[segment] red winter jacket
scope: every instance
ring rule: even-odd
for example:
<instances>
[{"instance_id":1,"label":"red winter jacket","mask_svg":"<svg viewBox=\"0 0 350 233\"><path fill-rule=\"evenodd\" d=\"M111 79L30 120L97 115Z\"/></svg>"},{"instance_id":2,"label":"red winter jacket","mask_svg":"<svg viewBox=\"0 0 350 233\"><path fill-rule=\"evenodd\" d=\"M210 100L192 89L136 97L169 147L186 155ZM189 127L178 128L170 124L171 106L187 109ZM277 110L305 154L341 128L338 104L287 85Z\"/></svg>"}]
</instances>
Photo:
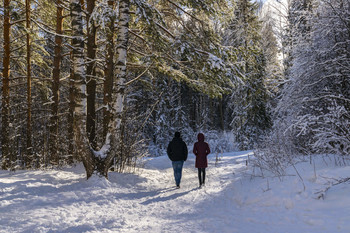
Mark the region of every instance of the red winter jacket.
<instances>
[{"instance_id":1,"label":"red winter jacket","mask_svg":"<svg viewBox=\"0 0 350 233\"><path fill-rule=\"evenodd\" d=\"M199 133L198 136L198 142L195 143L193 149L193 153L195 154L196 158L195 167L198 168L206 168L208 165L207 159L207 155L210 153L210 149L208 143L204 142L204 135L201 133Z\"/></svg>"}]
</instances>

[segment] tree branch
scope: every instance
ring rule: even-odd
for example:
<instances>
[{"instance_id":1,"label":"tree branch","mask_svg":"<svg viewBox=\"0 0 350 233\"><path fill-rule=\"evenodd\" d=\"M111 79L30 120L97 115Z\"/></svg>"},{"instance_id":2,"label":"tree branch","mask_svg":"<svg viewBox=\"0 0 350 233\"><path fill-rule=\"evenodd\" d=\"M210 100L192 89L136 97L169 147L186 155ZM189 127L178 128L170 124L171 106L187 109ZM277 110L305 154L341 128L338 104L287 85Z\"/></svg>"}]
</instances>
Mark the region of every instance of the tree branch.
<instances>
[{"instance_id":1,"label":"tree branch","mask_svg":"<svg viewBox=\"0 0 350 233\"><path fill-rule=\"evenodd\" d=\"M142 73L135 78L125 83L126 86L136 81L142 77L150 68L154 63L153 61Z\"/></svg>"},{"instance_id":2,"label":"tree branch","mask_svg":"<svg viewBox=\"0 0 350 233\"><path fill-rule=\"evenodd\" d=\"M174 2L170 0L165 0L168 2L173 5L180 10L186 14L200 22L200 23L205 24L206 24L205 22L199 19L195 16L194 15L189 13L183 9L175 3Z\"/></svg>"}]
</instances>

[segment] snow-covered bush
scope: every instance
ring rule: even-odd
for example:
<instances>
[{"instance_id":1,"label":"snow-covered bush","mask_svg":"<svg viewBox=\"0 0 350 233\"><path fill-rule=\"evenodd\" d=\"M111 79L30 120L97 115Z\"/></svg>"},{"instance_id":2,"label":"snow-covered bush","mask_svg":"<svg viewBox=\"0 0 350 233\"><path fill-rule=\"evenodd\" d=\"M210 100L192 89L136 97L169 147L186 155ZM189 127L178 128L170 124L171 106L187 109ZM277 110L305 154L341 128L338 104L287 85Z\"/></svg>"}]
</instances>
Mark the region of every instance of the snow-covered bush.
<instances>
[{"instance_id":1,"label":"snow-covered bush","mask_svg":"<svg viewBox=\"0 0 350 233\"><path fill-rule=\"evenodd\" d=\"M350 76L349 64L350 60L349 40L350 30L348 24L350 17L350 2L335 0L326 1L320 0L317 5L310 4L306 6L298 1L293 1L289 13L289 37L286 42L288 53L288 66L286 72L286 78L275 113L273 130L256 152L257 162L261 167L279 172L294 160L297 154L305 155L319 153L329 153L343 155L350 155L350 149L349 129L350 123L350 84L349 80Z\"/></svg>"},{"instance_id":2,"label":"snow-covered bush","mask_svg":"<svg viewBox=\"0 0 350 233\"><path fill-rule=\"evenodd\" d=\"M278 128L277 123L271 133L264 138L259 144L257 148L254 152L254 157L257 159L251 160L253 166L258 166L261 170L265 170L273 173L279 176L285 174L285 169L291 165L294 161L292 160L297 153L291 142L291 138L284 130L285 126L278 124Z\"/></svg>"}]
</instances>

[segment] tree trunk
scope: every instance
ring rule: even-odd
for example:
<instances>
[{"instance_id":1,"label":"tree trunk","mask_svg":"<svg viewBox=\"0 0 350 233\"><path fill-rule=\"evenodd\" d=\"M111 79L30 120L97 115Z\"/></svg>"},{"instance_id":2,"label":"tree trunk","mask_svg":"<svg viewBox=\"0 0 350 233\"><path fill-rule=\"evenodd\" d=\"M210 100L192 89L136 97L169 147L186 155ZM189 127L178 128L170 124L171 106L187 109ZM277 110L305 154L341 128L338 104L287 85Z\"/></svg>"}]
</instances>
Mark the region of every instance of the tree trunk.
<instances>
[{"instance_id":1,"label":"tree trunk","mask_svg":"<svg viewBox=\"0 0 350 233\"><path fill-rule=\"evenodd\" d=\"M86 171L87 177L88 178L93 174L95 165L91 150L90 151L89 142L86 133L86 111L87 107L86 94L86 76L85 71L84 52L83 27L82 8L79 0L71 0L70 4L71 10L72 23L73 37L72 43L73 49L73 56L72 60L74 77L74 122L74 133L76 149L78 154L82 160Z\"/></svg>"},{"instance_id":2,"label":"tree trunk","mask_svg":"<svg viewBox=\"0 0 350 233\"><path fill-rule=\"evenodd\" d=\"M105 140L108 132L108 126L110 122L111 118L111 112L112 92L113 88L114 68L114 23L115 19L112 15L110 18L110 23L109 30L107 36L107 57L105 73L105 77L103 89L104 96L103 97L103 102L104 106L103 113L103 140ZM109 7L113 10L114 5L114 1L109 0L108 3Z\"/></svg>"},{"instance_id":3,"label":"tree trunk","mask_svg":"<svg viewBox=\"0 0 350 233\"><path fill-rule=\"evenodd\" d=\"M9 107L10 109L9 102L10 98L9 96L10 92L9 87L10 65L10 36L11 30L10 25L11 27L10 20L10 0L4 0L4 28L3 32L4 36L4 46L3 69L2 92L2 138L1 142L2 148L2 168L5 169L11 167L11 162L13 162L15 158L10 155L9 146L9 131L10 127L9 120Z\"/></svg>"},{"instance_id":4,"label":"tree trunk","mask_svg":"<svg viewBox=\"0 0 350 233\"><path fill-rule=\"evenodd\" d=\"M75 105L74 86L74 71L72 66L73 56L73 52L72 50L70 55L71 63L70 70L69 89L69 104L68 123L68 139L69 143L68 148L68 154L71 156L70 159L72 163L76 158L77 160L77 154L74 148L74 109Z\"/></svg>"},{"instance_id":5,"label":"tree trunk","mask_svg":"<svg viewBox=\"0 0 350 233\"><path fill-rule=\"evenodd\" d=\"M116 84L114 90L114 95L113 99L115 99L113 110L115 111L114 118L114 133L111 134L112 138L112 145L115 145L111 151L113 152L107 157L107 164L106 168L108 169L112 160L114 156L118 154L118 150L120 149L121 141L122 116L124 104L125 91L126 69L127 55L127 51L129 36L128 34L130 17L130 0L120 0L119 5L119 19L117 36L117 51L116 74Z\"/></svg>"},{"instance_id":6,"label":"tree trunk","mask_svg":"<svg viewBox=\"0 0 350 233\"><path fill-rule=\"evenodd\" d=\"M112 164L113 158L117 155L120 148L121 142L122 115L123 109L125 88L126 72L127 51L128 39L129 39L128 34L130 15L129 9L130 5L130 0L120 0L119 5L119 19L118 23L117 40L117 55L116 70L115 68L117 78L115 87L113 91L113 97L114 101L113 105L114 117L114 121L110 122L109 127L109 132L106 141L105 146L110 149L101 156L95 158L100 162L96 163L103 165L96 167L98 173L108 178L108 170Z\"/></svg>"},{"instance_id":7,"label":"tree trunk","mask_svg":"<svg viewBox=\"0 0 350 233\"><path fill-rule=\"evenodd\" d=\"M94 23L91 19L91 16L95 7L95 0L88 0L87 3L87 123L87 131L90 143L92 148L96 149L96 112L95 108L96 88L96 59L95 61L97 45L96 44L96 28Z\"/></svg>"},{"instance_id":8,"label":"tree trunk","mask_svg":"<svg viewBox=\"0 0 350 233\"><path fill-rule=\"evenodd\" d=\"M219 100L219 104L220 120L220 124L221 130L223 130L224 132L225 128L224 119L224 114L223 105L224 97L222 96Z\"/></svg>"},{"instance_id":9,"label":"tree trunk","mask_svg":"<svg viewBox=\"0 0 350 233\"><path fill-rule=\"evenodd\" d=\"M62 4L63 4L61 0L57 0L56 21L56 29L55 42L53 67L52 90L52 98L53 102L51 106L50 132L49 147L51 162L57 165L59 163L58 148L57 149L58 141L58 137L59 119L58 115L59 97L60 73L60 68L62 57L61 53L62 49L62 37L61 37L63 29L63 9Z\"/></svg>"},{"instance_id":10,"label":"tree trunk","mask_svg":"<svg viewBox=\"0 0 350 233\"><path fill-rule=\"evenodd\" d=\"M121 120L122 116L125 85L128 36L128 29L130 17L129 8L130 3L129 0L121 0L119 3L119 21L117 45L117 60L116 69L117 79L113 95L115 101L113 105L115 120L109 124L109 129L105 144L99 152L93 152L89 145L89 141L87 137L86 124L86 111L87 107L86 100L86 79L84 61L84 50L82 15L82 9L79 0L71 0L71 11L73 35L72 48L73 46L73 53L72 64L73 62L75 104L74 113L74 125L75 143L77 151L83 162L86 172L89 179L94 173L108 178L108 171L112 163L114 157L117 153L120 143Z\"/></svg>"},{"instance_id":11,"label":"tree trunk","mask_svg":"<svg viewBox=\"0 0 350 233\"><path fill-rule=\"evenodd\" d=\"M31 108L32 104L31 83L31 52L30 23L30 0L26 0L26 27L27 33L26 37L27 57L26 56L27 64L27 149L27 154L25 158L25 163L27 167L30 166L32 159L32 125Z\"/></svg>"}]
</instances>

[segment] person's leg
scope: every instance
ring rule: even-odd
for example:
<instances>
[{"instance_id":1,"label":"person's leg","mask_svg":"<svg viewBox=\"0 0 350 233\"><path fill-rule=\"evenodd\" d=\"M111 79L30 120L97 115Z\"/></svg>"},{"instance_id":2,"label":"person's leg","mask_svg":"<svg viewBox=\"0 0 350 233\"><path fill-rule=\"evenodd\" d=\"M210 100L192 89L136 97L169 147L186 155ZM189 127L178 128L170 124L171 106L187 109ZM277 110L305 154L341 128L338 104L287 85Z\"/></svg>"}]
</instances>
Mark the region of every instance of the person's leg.
<instances>
[{"instance_id":1,"label":"person's leg","mask_svg":"<svg viewBox=\"0 0 350 233\"><path fill-rule=\"evenodd\" d=\"M174 172L174 176L176 185L177 187L178 185L179 181L178 183L179 178L178 180L178 174L177 161L173 161L172 164Z\"/></svg>"},{"instance_id":2,"label":"person's leg","mask_svg":"<svg viewBox=\"0 0 350 233\"><path fill-rule=\"evenodd\" d=\"M199 184L201 187L202 183L201 172L201 168L198 168L198 174Z\"/></svg>"},{"instance_id":3,"label":"person's leg","mask_svg":"<svg viewBox=\"0 0 350 233\"><path fill-rule=\"evenodd\" d=\"M202 168L202 182L203 186L205 183L206 169L207 168Z\"/></svg>"},{"instance_id":4,"label":"person's leg","mask_svg":"<svg viewBox=\"0 0 350 233\"><path fill-rule=\"evenodd\" d=\"M182 170L183 164L184 161L173 161L172 163L174 171L174 175L176 184L176 186L179 186L181 181L182 174Z\"/></svg>"},{"instance_id":5,"label":"person's leg","mask_svg":"<svg viewBox=\"0 0 350 233\"><path fill-rule=\"evenodd\" d=\"M182 172L184 161L178 161L178 187L180 184L182 176Z\"/></svg>"}]
</instances>

